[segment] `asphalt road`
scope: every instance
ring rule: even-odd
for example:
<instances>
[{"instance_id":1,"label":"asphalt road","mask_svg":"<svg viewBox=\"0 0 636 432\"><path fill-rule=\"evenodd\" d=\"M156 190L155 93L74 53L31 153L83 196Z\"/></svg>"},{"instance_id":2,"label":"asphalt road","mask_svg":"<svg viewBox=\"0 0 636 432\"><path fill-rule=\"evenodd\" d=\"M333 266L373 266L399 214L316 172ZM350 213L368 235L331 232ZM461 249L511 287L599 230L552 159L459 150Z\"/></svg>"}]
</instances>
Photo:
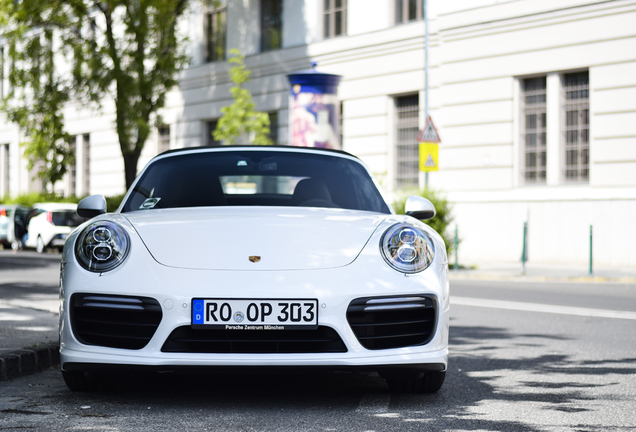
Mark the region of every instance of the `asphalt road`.
<instances>
[{"instance_id":1,"label":"asphalt road","mask_svg":"<svg viewBox=\"0 0 636 432\"><path fill-rule=\"evenodd\" d=\"M23 251L16 253L5 250L0 250L0 353L13 351L27 347L33 347L58 340L58 325L59 293L58 286L61 255L57 253L38 254L32 251Z\"/></svg>"},{"instance_id":2,"label":"asphalt road","mask_svg":"<svg viewBox=\"0 0 636 432\"><path fill-rule=\"evenodd\" d=\"M136 375L113 381L108 390L96 393L73 393L66 388L57 369L0 384L0 429L41 430L149 431L196 430L225 431L621 431L636 430L636 285L454 280L452 284L451 355L446 384L435 395L402 395L389 393L383 380L376 376L332 375Z\"/></svg>"}]
</instances>

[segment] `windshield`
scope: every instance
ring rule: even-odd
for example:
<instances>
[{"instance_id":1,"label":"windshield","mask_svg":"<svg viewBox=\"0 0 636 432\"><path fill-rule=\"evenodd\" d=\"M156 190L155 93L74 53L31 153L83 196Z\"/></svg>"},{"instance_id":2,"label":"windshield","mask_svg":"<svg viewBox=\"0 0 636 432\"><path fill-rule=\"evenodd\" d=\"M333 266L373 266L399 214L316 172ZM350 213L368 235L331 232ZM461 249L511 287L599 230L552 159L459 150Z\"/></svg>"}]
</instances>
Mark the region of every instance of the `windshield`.
<instances>
[{"instance_id":1,"label":"windshield","mask_svg":"<svg viewBox=\"0 0 636 432\"><path fill-rule=\"evenodd\" d=\"M157 160L149 165L123 206L123 212L166 208L212 206L290 206L338 208L386 213L390 211L365 168L358 162L336 156L307 153L276 151L247 151L235 150L177 155Z\"/></svg>"},{"instance_id":2,"label":"windshield","mask_svg":"<svg viewBox=\"0 0 636 432\"><path fill-rule=\"evenodd\" d=\"M60 226L76 227L83 223L86 219L81 217L77 215L76 211L72 210L60 210L56 211L53 211L51 217L53 225Z\"/></svg>"}]
</instances>

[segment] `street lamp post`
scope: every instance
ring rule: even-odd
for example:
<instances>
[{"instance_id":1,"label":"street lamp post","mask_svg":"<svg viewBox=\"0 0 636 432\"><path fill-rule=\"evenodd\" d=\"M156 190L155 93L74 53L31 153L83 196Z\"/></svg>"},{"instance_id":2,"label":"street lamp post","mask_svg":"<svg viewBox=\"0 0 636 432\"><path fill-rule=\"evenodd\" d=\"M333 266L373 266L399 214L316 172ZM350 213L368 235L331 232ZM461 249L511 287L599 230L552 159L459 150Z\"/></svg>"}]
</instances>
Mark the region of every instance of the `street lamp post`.
<instances>
[{"instance_id":1,"label":"street lamp post","mask_svg":"<svg viewBox=\"0 0 636 432\"><path fill-rule=\"evenodd\" d=\"M428 78L428 64L429 44L428 21L427 0L423 0L423 9L422 9L424 21L425 29L425 67L424 65L425 85L424 93L425 101L425 124L429 116L429 94L428 89L429 85ZM429 173L427 170L425 173L425 190L428 190L429 177Z\"/></svg>"}]
</instances>

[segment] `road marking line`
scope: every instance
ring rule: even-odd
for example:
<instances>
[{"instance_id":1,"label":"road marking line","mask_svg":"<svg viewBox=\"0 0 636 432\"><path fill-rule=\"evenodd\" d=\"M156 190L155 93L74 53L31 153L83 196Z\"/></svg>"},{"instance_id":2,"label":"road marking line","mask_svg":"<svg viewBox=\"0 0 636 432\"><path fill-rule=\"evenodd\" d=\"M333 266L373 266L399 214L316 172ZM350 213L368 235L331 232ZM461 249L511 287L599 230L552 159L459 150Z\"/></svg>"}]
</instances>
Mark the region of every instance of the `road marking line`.
<instances>
[{"instance_id":1,"label":"road marking line","mask_svg":"<svg viewBox=\"0 0 636 432\"><path fill-rule=\"evenodd\" d=\"M483 299L451 296L450 300L451 304L458 305L490 308L512 310L558 314L593 317L636 320L636 312L607 310L562 306L521 302Z\"/></svg>"},{"instance_id":2,"label":"road marking line","mask_svg":"<svg viewBox=\"0 0 636 432\"><path fill-rule=\"evenodd\" d=\"M390 400L390 394L384 393L364 393L360 401L359 405L356 410L357 413L378 414L387 413L389 408Z\"/></svg>"}]
</instances>

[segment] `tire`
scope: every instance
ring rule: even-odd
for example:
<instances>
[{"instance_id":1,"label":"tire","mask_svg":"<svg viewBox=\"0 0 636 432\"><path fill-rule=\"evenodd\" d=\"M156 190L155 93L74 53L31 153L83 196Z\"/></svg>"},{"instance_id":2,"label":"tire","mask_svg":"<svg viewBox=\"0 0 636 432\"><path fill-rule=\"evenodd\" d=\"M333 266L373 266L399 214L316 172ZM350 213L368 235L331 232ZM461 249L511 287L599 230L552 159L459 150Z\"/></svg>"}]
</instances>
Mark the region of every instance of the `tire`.
<instances>
[{"instance_id":1,"label":"tire","mask_svg":"<svg viewBox=\"0 0 636 432\"><path fill-rule=\"evenodd\" d=\"M45 248L45 246L41 237L39 235L36 241L36 251L41 254L42 253L44 252Z\"/></svg>"},{"instance_id":2,"label":"tire","mask_svg":"<svg viewBox=\"0 0 636 432\"><path fill-rule=\"evenodd\" d=\"M395 393L435 393L441 388L444 382L446 372L431 371L433 372L426 372L423 376L415 375L396 375L390 378L387 378L386 381L391 391Z\"/></svg>"},{"instance_id":3,"label":"tire","mask_svg":"<svg viewBox=\"0 0 636 432\"><path fill-rule=\"evenodd\" d=\"M84 372L74 371L62 371L63 378L68 388L73 391L88 391L88 380L86 375Z\"/></svg>"}]
</instances>

